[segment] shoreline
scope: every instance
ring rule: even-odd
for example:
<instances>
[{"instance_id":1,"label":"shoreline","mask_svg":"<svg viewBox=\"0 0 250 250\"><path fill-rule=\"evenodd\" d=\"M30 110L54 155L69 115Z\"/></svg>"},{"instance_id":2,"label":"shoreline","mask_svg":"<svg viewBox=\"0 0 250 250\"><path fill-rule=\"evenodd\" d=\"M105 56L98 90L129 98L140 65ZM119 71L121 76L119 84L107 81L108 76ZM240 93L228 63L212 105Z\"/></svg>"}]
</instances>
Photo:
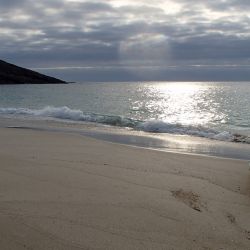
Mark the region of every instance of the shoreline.
<instances>
[{"instance_id":1,"label":"shoreline","mask_svg":"<svg viewBox=\"0 0 250 250\"><path fill-rule=\"evenodd\" d=\"M71 133L12 128L0 128L0 184L0 248L16 250L29 248L38 249L169 249L247 249L250 241L249 209L250 205L250 174L247 161L171 153L112 143Z\"/></svg>"},{"instance_id":2,"label":"shoreline","mask_svg":"<svg viewBox=\"0 0 250 250\"><path fill-rule=\"evenodd\" d=\"M0 117L0 128L6 128L4 127L46 131L51 132L59 132L72 133L110 142L124 145L128 145L160 151L194 155L200 155L214 157L219 157L229 159L236 159L250 161L250 144L232 142L228 142L193 136L185 135L179 135L164 133L152 133L134 130L126 128L95 123L82 122L78 122L56 119L36 119L6 118Z\"/></svg>"}]
</instances>

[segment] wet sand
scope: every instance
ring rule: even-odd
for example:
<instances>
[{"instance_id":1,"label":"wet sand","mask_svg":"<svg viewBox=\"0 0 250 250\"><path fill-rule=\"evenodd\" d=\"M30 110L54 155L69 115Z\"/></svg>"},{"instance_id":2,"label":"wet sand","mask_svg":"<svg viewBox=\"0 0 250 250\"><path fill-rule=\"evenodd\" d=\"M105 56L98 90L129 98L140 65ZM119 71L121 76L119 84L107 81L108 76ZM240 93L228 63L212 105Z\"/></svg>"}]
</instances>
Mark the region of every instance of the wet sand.
<instances>
[{"instance_id":1,"label":"wet sand","mask_svg":"<svg viewBox=\"0 0 250 250\"><path fill-rule=\"evenodd\" d=\"M68 133L9 128L0 128L0 249L117 249L249 249L250 243L250 173L247 161L170 153L116 144Z\"/></svg>"}]
</instances>

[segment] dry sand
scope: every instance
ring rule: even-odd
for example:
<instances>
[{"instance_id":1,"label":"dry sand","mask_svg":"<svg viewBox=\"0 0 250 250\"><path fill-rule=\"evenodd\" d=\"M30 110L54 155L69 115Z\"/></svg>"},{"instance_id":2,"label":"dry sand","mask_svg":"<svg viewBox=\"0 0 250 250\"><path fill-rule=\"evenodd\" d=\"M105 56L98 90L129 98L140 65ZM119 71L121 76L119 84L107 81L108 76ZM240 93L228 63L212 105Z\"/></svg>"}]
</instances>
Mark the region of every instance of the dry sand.
<instances>
[{"instance_id":1,"label":"dry sand","mask_svg":"<svg viewBox=\"0 0 250 250\"><path fill-rule=\"evenodd\" d=\"M72 134L8 128L0 130L0 250L30 249L42 250L59 249L190 249L250 249L250 173L248 163L245 161L161 152L128 146L114 144Z\"/></svg>"}]
</instances>

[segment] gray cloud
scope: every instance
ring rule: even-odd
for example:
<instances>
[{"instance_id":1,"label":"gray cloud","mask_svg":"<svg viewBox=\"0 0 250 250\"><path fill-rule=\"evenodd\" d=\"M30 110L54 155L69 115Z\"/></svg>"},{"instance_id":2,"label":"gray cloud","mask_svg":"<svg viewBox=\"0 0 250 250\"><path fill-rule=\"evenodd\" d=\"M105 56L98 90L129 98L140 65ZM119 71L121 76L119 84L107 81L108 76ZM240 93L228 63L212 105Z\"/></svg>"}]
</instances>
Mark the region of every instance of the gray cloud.
<instances>
[{"instance_id":1,"label":"gray cloud","mask_svg":"<svg viewBox=\"0 0 250 250\"><path fill-rule=\"evenodd\" d=\"M124 5L114 5L114 1L85 1L75 2L63 0L39 0L35 1L27 0L10 0L8 1L0 1L0 58L29 67L48 67L94 65L98 68L101 64L111 65L114 69L109 71L110 77L120 75L115 73L116 67L124 67L122 77L128 72L137 79L134 73L129 68L129 64L137 67L145 65L158 66L174 66L183 72L183 66L220 64L220 75L229 69L222 70L223 65L240 65L249 64L250 58L250 19L248 2L243 0L232 0L224 1L206 0L202 1L184 0L173 1L173 5L179 4L176 9L169 2L169 7L163 4L167 1L146 1L140 0L136 6L129 1ZM203 72L206 80L214 68L204 71L199 68L199 72ZM188 75L196 74L196 69L190 68ZM164 70L158 70L159 75L166 77ZM235 69L236 76L243 72ZM121 68L117 68L117 72L121 72ZM244 75L249 76L243 71Z\"/></svg>"}]
</instances>

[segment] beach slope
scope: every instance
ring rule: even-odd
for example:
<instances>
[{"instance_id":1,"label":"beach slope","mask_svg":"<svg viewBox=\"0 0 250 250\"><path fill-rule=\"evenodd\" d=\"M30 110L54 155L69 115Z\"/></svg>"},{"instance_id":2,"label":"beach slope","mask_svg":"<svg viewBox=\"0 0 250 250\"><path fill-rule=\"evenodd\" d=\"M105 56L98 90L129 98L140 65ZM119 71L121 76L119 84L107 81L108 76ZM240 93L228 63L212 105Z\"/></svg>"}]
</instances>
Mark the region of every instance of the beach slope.
<instances>
[{"instance_id":1,"label":"beach slope","mask_svg":"<svg viewBox=\"0 0 250 250\"><path fill-rule=\"evenodd\" d=\"M177 249L250 249L250 173L248 163L244 161L163 152L110 143L72 134L13 128L0 128L0 249L48 249Z\"/></svg>"}]
</instances>

